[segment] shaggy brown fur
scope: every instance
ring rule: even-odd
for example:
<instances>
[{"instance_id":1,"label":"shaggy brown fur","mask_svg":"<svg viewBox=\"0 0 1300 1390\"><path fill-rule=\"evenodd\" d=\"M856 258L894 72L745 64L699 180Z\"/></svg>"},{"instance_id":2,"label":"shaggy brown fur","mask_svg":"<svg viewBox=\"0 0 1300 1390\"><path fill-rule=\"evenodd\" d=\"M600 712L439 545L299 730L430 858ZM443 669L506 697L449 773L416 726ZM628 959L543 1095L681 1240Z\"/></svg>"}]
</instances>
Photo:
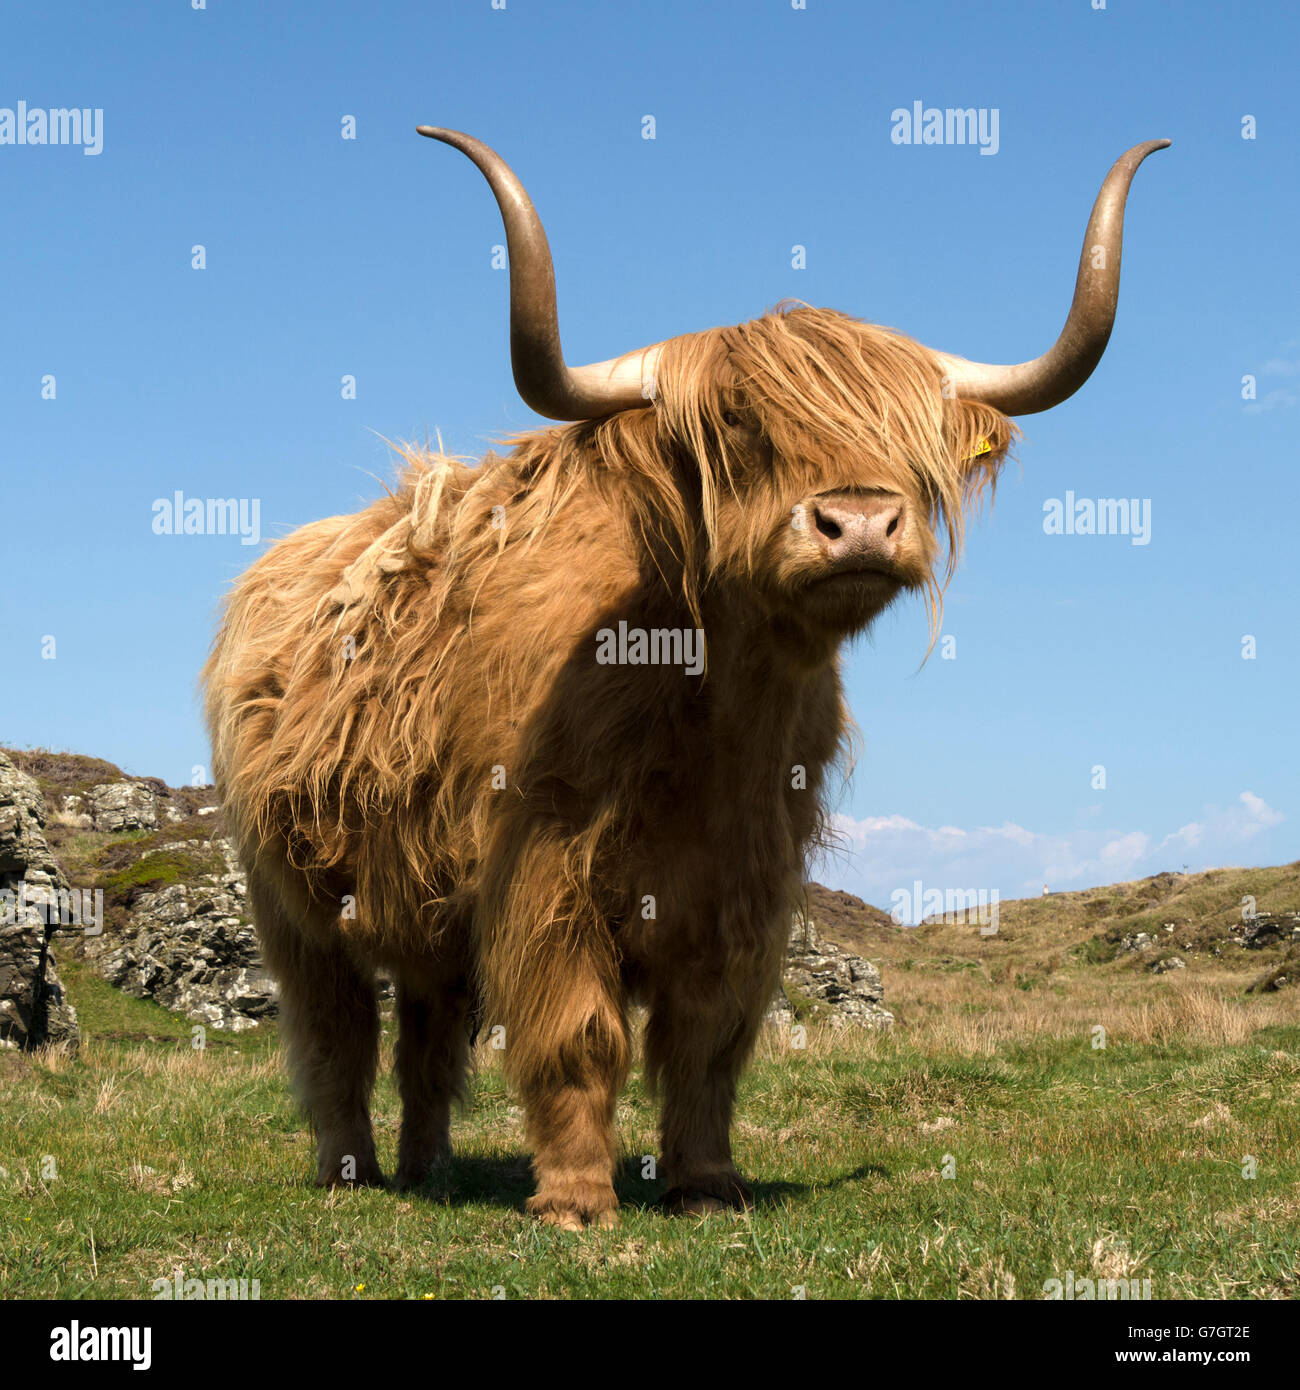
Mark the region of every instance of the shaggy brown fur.
<instances>
[{"instance_id":1,"label":"shaggy brown fur","mask_svg":"<svg viewBox=\"0 0 1300 1390\"><path fill-rule=\"evenodd\" d=\"M538 1185L529 1209L562 1226L612 1220L615 1100L629 1066L628 1001L647 1004L646 1062L663 1095L662 1163L676 1204L697 1211L749 1201L731 1158L729 1132L736 1081L777 984L787 929L808 856L821 841L828 775L846 740L836 649L906 588L928 593L932 612L958 554L965 510L996 473L1015 432L1007 418L978 403L944 399L934 357L909 339L829 311L798 307L666 345L653 407L524 435L477 467L412 450L398 489L359 514L312 523L277 544L237 582L204 676L217 779L240 846L267 961L280 980L292 1070L318 1129L320 1182L379 1181L367 1107L377 1059L376 967L397 979L397 1073L404 1107L397 1180L415 1184L449 1151L449 1110L466 1073L468 1016L479 995L485 1024L504 1026L506 1066L523 1096ZM905 511L888 571L829 578L808 507L825 496L897 498ZM708 666L599 664L597 633L624 620L632 629L703 629Z\"/></svg>"}]
</instances>

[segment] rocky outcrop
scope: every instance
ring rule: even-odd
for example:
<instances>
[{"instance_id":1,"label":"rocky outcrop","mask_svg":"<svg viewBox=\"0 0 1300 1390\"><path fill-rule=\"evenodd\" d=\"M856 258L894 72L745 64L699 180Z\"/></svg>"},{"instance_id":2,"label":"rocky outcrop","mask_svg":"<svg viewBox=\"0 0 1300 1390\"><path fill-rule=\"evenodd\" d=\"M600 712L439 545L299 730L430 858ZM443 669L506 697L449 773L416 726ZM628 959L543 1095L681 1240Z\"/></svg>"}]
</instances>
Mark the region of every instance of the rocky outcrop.
<instances>
[{"instance_id":1,"label":"rocky outcrop","mask_svg":"<svg viewBox=\"0 0 1300 1390\"><path fill-rule=\"evenodd\" d=\"M72 823L103 833L114 833L156 829L160 824L175 823L184 819L187 811L177 804L171 790L159 779L124 779L91 787L85 791L64 795L59 810Z\"/></svg>"},{"instance_id":2,"label":"rocky outcrop","mask_svg":"<svg viewBox=\"0 0 1300 1390\"><path fill-rule=\"evenodd\" d=\"M188 849L217 850L225 864L221 872L196 874L192 881L174 882L133 899L126 927L112 936L87 942L85 953L105 979L135 997L149 998L173 1012L218 1030L243 1031L276 1012L278 994L273 980L263 967L255 931L245 915L246 882L229 841L219 836L203 842L176 841L153 853L171 861ZM146 876L149 851L139 860L139 879Z\"/></svg>"},{"instance_id":3,"label":"rocky outcrop","mask_svg":"<svg viewBox=\"0 0 1300 1390\"><path fill-rule=\"evenodd\" d=\"M1300 912L1285 912L1280 914L1258 913L1246 921L1242 929L1240 938L1243 948L1257 950L1271 945L1296 943L1300 942Z\"/></svg>"},{"instance_id":4,"label":"rocky outcrop","mask_svg":"<svg viewBox=\"0 0 1300 1390\"><path fill-rule=\"evenodd\" d=\"M1188 921L1166 922L1162 931L1181 944L1185 952L1203 951L1220 958L1224 951L1236 948L1257 951L1272 947L1300 944L1300 912L1259 913L1247 919L1234 922L1225 930L1220 924L1198 925ZM1160 946L1160 939L1145 930L1119 935L1114 948L1117 959L1133 953L1148 953ZM1161 957L1145 967L1152 973L1158 974L1186 966L1181 957Z\"/></svg>"},{"instance_id":5,"label":"rocky outcrop","mask_svg":"<svg viewBox=\"0 0 1300 1390\"><path fill-rule=\"evenodd\" d=\"M17 768L5 754L0 753L0 1046L30 1049L61 1041L75 1046L79 1039L75 1011L66 999L50 946L60 920L58 906L69 902L69 886L45 839L46 804L34 779Z\"/></svg>"},{"instance_id":6,"label":"rocky outcrop","mask_svg":"<svg viewBox=\"0 0 1300 1390\"><path fill-rule=\"evenodd\" d=\"M91 788L84 796L86 812L90 816L94 829L101 832L116 833L124 831L154 829L158 823L157 797L151 787L136 781L121 781Z\"/></svg>"},{"instance_id":7,"label":"rocky outcrop","mask_svg":"<svg viewBox=\"0 0 1300 1390\"><path fill-rule=\"evenodd\" d=\"M879 971L869 961L821 937L812 919L801 912L793 914L782 990L768 1014L771 1022L826 1021L835 1026L885 1028L894 1024L894 1017L883 1005L884 990Z\"/></svg>"}]
</instances>

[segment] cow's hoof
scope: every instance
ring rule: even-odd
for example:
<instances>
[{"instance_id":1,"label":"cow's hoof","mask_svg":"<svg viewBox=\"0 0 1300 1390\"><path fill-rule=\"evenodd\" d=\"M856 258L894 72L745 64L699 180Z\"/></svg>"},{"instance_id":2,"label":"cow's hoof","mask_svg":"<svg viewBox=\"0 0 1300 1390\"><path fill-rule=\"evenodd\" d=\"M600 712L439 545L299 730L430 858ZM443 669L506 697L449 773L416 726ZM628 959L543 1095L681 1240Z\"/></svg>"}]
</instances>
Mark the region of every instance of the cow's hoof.
<instances>
[{"instance_id":1,"label":"cow's hoof","mask_svg":"<svg viewBox=\"0 0 1300 1390\"><path fill-rule=\"evenodd\" d=\"M441 1152L433 1156L416 1160L401 1160L393 1178L393 1189L399 1191L408 1191L420 1188L427 1183L444 1175L450 1162L450 1152Z\"/></svg>"},{"instance_id":2,"label":"cow's hoof","mask_svg":"<svg viewBox=\"0 0 1300 1390\"><path fill-rule=\"evenodd\" d=\"M528 1199L526 1209L544 1224L568 1231L580 1231L589 1226L608 1228L618 1225L618 1202L611 1185L576 1181L544 1189Z\"/></svg>"},{"instance_id":3,"label":"cow's hoof","mask_svg":"<svg viewBox=\"0 0 1300 1390\"><path fill-rule=\"evenodd\" d=\"M347 1161L343 1160L319 1165L315 1184L320 1188L343 1189L386 1186L383 1175L376 1159L371 1157L364 1160Z\"/></svg>"},{"instance_id":4,"label":"cow's hoof","mask_svg":"<svg viewBox=\"0 0 1300 1390\"><path fill-rule=\"evenodd\" d=\"M337 1173L317 1176L314 1184L318 1187L335 1190L339 1189L346 1190L366 1188L385 1188L386 1184L381 1172L377 1170L372 1173L358 1172L357 1176L351 1179L344 1178Z\"/></svg>"},{"instance_id":5,"label":"cow's hoof","mask_svg":"<svg viewBox=\"0 0 1300 1390\"><path fill-rule=\"evenodd\" d=\"M733 1173L678 1184L663 1195L662 1204L670 1213L705 1216L731 1212L745 1212L753 1208L753 1192L738 1174Z\"/></svg>"}]
</instances>

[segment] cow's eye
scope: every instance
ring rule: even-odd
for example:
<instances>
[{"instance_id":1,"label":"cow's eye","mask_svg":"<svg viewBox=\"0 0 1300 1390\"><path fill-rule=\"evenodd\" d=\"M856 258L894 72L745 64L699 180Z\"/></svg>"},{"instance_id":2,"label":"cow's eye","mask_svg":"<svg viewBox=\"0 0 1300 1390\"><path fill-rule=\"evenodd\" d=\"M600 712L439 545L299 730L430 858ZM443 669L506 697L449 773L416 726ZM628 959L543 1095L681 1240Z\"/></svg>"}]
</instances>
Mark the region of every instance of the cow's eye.
<instances>
[{"instance_id":1,"label":"cow's eye","mask_svg":"<svg viewBox=\"0 0 1300 1390\"><path fill-rule=\"evenodd\" d=\"M732 411L724 411L722 417L723 423L729 427L738 427L742 422L740 415L736 412Z\"/></svg>"}]
</instances>

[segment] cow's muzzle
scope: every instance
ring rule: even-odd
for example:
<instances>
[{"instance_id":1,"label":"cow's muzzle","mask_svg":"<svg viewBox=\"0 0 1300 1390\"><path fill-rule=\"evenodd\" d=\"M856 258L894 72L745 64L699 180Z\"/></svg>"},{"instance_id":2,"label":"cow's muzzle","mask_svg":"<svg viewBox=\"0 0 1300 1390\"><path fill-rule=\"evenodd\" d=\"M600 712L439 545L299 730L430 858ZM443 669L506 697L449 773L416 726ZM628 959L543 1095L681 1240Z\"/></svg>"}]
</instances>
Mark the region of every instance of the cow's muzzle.
<instances>
[{"instance_id":1,"label":"cow's muzzle","mask_svg":"<svg viewBox=\"0 0 1300 1390\"><path fill-rule=\"evenodd\" d=\"M832 492L814 497L805 502L804 509L811 537L824 563L817 579L830 579L840 576L876 574L901 579L903 548L909 533L908 503L900 494L873 490Z\"/></svg>"}]
</instances>

